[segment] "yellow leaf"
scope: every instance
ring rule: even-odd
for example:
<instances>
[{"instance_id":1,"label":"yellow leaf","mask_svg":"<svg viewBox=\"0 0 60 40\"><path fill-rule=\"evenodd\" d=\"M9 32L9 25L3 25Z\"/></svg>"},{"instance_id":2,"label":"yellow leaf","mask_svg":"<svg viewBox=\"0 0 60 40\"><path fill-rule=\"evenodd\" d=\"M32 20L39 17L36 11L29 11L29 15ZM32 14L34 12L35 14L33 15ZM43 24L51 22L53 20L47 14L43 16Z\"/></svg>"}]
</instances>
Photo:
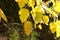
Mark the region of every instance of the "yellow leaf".
<instances>
[{"instance_id":1,"label":"yellow leaf","mask_svg":"<svg viewBox=\"0 0 60 40\"><path fill-rule=\"evenodd\" d=\"M58 27L56 29L56 36L57 38L60 37L60 25L58 25Z\"/></svg>"},{"instance_id":2,"label":"yellow leaf","mask_svg":"<svg viewBox=\"0 0 60 40\"><path fill-rule=\"evenodd\" d=\"M19 14L20 16L19 17L22 23L26 21L29 16L29 10L24 8L22 8L21 10L20 8Z\"/></svg>"},{"instance_id":3,"label":"yellow leaf","mask_svg":"<svg viewBox=\"0 0 60 40\"><path fill-rule=\"evenodd\" d=\"M55 22L51 22L49 26L50 26L49 28L53 34L54 32L55 34L56 28Z\"/></svg>"},{"instance_id":4,"label":"yellow leaf","mask_svg":"<svg viewBox=\"0 0 60 40\"><path fill-rule=\"evenodd\" d=\"M43 13L42 8L40 6L36 6L33 10L32 12L32 16L33 16L36 24L41 22L42 21Z\"/></svg>"},{"instance_id":5,"label":"yellow leaf","mask_svg":"<svg viewBox=\"0 0 60 40\"><path fill-rule=\"evenodd\" d=\"M36 6L35 8L35 12L39 12L44 13L43 10L44 9L40 6Z\"/></svg>"},{"instance_id":6,"label":"yellow leaf","mask_svg":"<svg viewBox=\"0 0 60 40\"><path fill-rule=\"evenodd\" d=\"M15 0L17 1L20 8L24 7L25 5L26 3L27 5L28 0Z\"/></svg>"},{"instance_id":7,"label":"yellow leaf","mask_svg":"<svg viewBox=\"0 0 60 40\"><path fill-rule=\"evenodd\" d=\"M56 28L56 36L57 38L60 37L60 20L58 20L55 22Z\"/></svg>"},{"instance_id":8,"label":"yellow leaf","mask_svg":"<svg viewBox=\"0 0 60 40\"><path fill-rule=\"evenodd\" d=\"M42 26L40 25L38 25L38 27L41 31L42 30Z\"/></svg>"},{"instance_id":9,"label":"yellow leaf","mask_svg":"<svg viewBox=\"0 0 60 40\"><path fill-rule=\"evenodd\" d=\"M50 1L54 3L54 0L52 0Z\"/></svg>"},{"instance_id":10,"label":"yellow leaf","mask_svg":"<svg viewBox=\"0 0 60 40\"><path fill-rule=\"evenodd\" d=\"M25 21L24 24L24 30L27 36L29 36L31 34L32 30L32 22L28 21Z\"/></svg>"},{"instance_id":11,"label":"yellow leaf","mask_svg":"<svg viewBox=\"0 0 60 40\"><path fill-rule=\"evenodd\" d=\"M45 15L44 14L43 19L44 23L47 25L48 25L49 19L49 17Z\"/></svg>"},{"instance_id":12,"label":"yellow leaf","mask_svg":"<svg viewBox=\"0 0 60 40\"><path fill-rule=\"evenodd\" d=\"M43 14L39 12L36 12L36 15L35 20L36 24L41 22L42 20Z\"/></svg>"},{"instance_id":13,"label":"yellow leaf","mask_svg":"<svg viewBox=\"0 0 60 40\"><path fill-rule=\"evenodd\" d=\"M36 5L39 5L37 6L41 5L42 1L43 0L36 0Z\"/></svg>"},{"instance_id":14,"label":"yellow leaf","mask_svg":"<svg viewBox=\"0 0 60 40\"><path fill-rule=\"evenodd\" d=\"M60 2L56 1L54 8L54 9L56 12L60 12Z\"/></svg>"},{"instance_id":15,"label":"yellow leaf","mask_svg":"<svg viewBox=\"0 0 60 40\"><path fill-rule=\"evenodd\" d=\"M28 3L29 8L30 7L34 7L35 3L35 1L33 0L29 0Z\"/></svg>"},{"instance_id":16,"label":"yellow leaf","mask_svg":"<svg viewBox=\"0 0 60 40\"><path fill-rule=\"evenodd\" d=\"M6 17L1 8L0 11L0 17L6 22L8 22Z\"/></svg>"},{"instance_id":17,"label":"yellow leaf","mask_svg":"<svg viewBox=\"0 0 60 40\"><path fill-rule=\"evenodd\" d=\"M50 29L52 33L55 33L56 31L56 36L57 38L60 37L60 20L55 21L57 22L51 22L50 25Z\"/></svg>"}]
</instances>

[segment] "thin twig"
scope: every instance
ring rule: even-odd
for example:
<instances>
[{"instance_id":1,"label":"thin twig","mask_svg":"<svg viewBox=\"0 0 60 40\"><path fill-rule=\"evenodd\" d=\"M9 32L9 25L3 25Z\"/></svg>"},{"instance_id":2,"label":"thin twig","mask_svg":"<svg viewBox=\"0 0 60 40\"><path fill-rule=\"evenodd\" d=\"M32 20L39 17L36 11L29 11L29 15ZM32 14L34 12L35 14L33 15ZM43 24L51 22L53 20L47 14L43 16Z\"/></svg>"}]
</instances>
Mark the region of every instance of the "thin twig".
<instances>
[{"instance_id":1,"label":"thin twig","mask_svg":"<svg viewBox=\"0 0 60 40\"><path fill-rule=\"evenodd\" d=\"M6 28L7 27L11 32L12 30L8 25L3 22L3 24Z\"/></svg>"},{"instance_id":2,"label":"thin twig","mask_svg":"<svg viewBox=\"0 0 60 40\"><path fill-rule=\"evenodd\" d=\"M16 25L21 25L23 24L17 23L9 23L7 24Z\"/></svg>"}]
</instances>

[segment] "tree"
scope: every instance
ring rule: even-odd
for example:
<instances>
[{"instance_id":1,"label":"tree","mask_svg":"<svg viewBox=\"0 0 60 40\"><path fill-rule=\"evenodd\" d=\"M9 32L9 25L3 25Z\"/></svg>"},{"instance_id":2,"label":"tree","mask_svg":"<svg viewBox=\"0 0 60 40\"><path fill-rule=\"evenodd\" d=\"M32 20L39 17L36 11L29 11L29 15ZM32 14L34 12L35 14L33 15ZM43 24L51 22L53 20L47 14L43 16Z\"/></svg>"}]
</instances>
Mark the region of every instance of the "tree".
<instances>
[{"instance_id":1,"label":"tree","mask_svg":"<svg viewBox=\"0 0 60 40\"><path fill-rule=\"evenodd\" d=\"M0 21L2 31L3 29L5 30L1 33L4 33L6 35L7 34L9 40L55 40L59 39L60 35L60 1L58 0L53 1L55 0L7 0L3 1L5 0L0 0L0 6L1 4L0 9Z\"/></svg>"}]
</instances>

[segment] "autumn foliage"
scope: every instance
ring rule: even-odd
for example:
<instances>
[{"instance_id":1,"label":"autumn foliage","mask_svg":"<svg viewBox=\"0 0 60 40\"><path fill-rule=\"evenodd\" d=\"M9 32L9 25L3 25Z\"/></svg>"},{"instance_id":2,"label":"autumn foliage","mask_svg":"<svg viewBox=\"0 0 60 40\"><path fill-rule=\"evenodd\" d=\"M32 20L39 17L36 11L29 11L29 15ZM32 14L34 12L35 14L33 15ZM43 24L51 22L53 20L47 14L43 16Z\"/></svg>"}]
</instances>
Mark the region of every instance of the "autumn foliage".
<instances>
[{"instance_id":1,"label":"autumn foliage","mask_svg":"<svg viewBox=\"0 0 60 40\"><path fill-rule=\"evenodd\" d=\"M54 35L55 39L59 38L60 37L60 20L59 20L60 18L59 18L59 15L60 15L60 1L59 0L14 0L17 4L19 6L19 9L17 14L18 14L17 16L19 17L17 19L19 19L19 25L22 25L23 28L20 28L20 29L23 29L24 34L23 35L25 35L27 37L27 40L29 40L29 38L28 38L30 36L33 37L31 36L33 33L36 33L34 31L37 31L38 35L39 35L45 32L43 32L44 29L52 34L52 35ZM2 20L5 21L5 23L7 23L7 24L9 23L8 17L5 15L4 11L0 8L0 20ZM16 32L17 30L14 29L14 27L11 27L14 31L16 33L14 36L16 38L16 40L18 40L18 33ZM15 40L15 39L10 38L10 40ZM0 21L0 24L2 21ZM35 39L32 39L32 40L35 40ZM48 30L46 30L48 28ZM48 40L47 38L46 40ZM52 38L51 40L53 40ZM39 32L42 32L42 33ZM14 13L12 15L13 15ZM44 28L44 27L46 27ZM18 27L18 26L17 27ZM14 33L13 33L14 34ZM39 34L40 33L40 34ZM12 35L11 35L12 36ZM17 36L16 36L17 35ZM44 38L43 38L44 39Z\"/></svg>"}]
</instances>

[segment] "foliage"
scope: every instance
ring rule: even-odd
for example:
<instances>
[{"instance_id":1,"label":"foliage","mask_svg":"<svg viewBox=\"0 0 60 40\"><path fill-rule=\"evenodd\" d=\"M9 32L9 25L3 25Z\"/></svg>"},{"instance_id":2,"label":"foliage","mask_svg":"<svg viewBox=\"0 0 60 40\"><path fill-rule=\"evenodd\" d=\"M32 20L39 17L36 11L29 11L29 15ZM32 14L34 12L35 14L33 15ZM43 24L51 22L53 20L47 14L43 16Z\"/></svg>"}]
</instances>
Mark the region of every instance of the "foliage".
<instances>
[{"instance_id":1,"label":"foliage","mask_svg":"<svg viewBox=\"0 0 60 40\"><path fill-rule=\"evenodd\" d=\"M20 19L20 21L18 20L18 23L19 25L22 25L24 31L23 30L25 37L27 37L27 39L26 40L30 40L31 37L31 40L36 40L36 39L32 39L34 37L35 34L34 34L35 33L35 30L38 30L38 34L39 32L43 32L43 31L45 29L46 31L51 32L51 34L52 34L57 36L55 36L56 37L56 39L60 37L60 20L59 20L59 14L60 14L60 1L59 0L47 0L47 1L46 0L14 0L18 4L19 8L18 9L19 9L17 13L19 14L14 16L16 19ZM9 24L10 21L9 20L8 17L5 15L5 13L3 13L2 9L0 8L0 20L1 20L1 17L8 25L12 25L12 24ZM18 40L18 35L17 34L19 34L19 33L17 33L16 29L14 29L14 26L13 29L15 30L11 34L9 34L11 36L11 39L10 40ZM15 17L15 16L18 16L18 18ZM11 22L15 22L15 21L11 21ZM12 18L13 20L16 20ZM1 21L4 24L4 22ZM46 30L48 28L48 30ZM18 29L18 26L17 26ZM13 17L13 15L12 16ZM43 25L43 24L45 24ZM47 26L49 26L47 27ZM38 40L38 38L37 39ZM40 39L40 40L42 40ZM13 13L14 13L14 12ZM7 14L8 15L8 14ZM8 20L7 19L8 19ZM6 25L5 26L6 26ZM45 26L46 26L46 27ZM7 28L8 28L8 27ZM11 27L10 27L11 28ZM45 27L45 28L44 27ZM20 28L21 29L21 28ZM36 32L37 33L37 32ZM14 39L13 39L14 38ZM47 40L47 39L46 39Z\"/></svg>"},{"instance_id":2,"label":"foliage","mask_svg":"<svg viewBox=\"0 0 60 40\"><path fill-rule=\"evenodd\" d=\"M0 19L1 21L1 17L5 22L8 22L6 17L1 8L0 11Z\"/></svg>"}]
</instances>

